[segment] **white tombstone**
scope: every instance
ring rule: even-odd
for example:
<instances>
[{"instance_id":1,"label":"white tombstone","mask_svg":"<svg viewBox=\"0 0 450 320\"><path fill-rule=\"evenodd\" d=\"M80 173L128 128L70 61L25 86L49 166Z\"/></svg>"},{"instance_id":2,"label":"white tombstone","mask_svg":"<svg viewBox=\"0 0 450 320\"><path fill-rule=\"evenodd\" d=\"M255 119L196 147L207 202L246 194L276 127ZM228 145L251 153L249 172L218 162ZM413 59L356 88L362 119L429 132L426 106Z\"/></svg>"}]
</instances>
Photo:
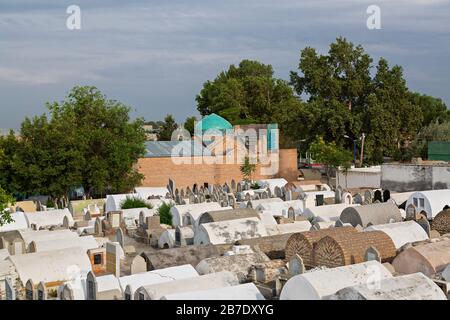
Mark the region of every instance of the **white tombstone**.
<instances>
[{"instance_id":1,"label":"white tombstone","mask_svg":"<svg viewBox=\"0 0 450 320\"><path fill-rule=\"evenodd\" d=\"M16 295L14 287L12 283L12 281L10 277L6 277L5 280L5 286L6 296L6 300L16 300Z\"/></svg>"},{"instance_id":2,"label":"white tombstone","mask_svg":"<svg viewBox=\"0 0 450 320\"><path fill-rule=\"evenodd\" d=\"M145 260L142 256L138 255L132 260L131 267L131 274L135 274L140 273L147 272L147 265Z\"/></svg>"},{"instance_id":3,"label":"white tombstone","mask_svg":"<svg viewBox=\"0 0 450 320\"><path fill-rule=\"evenodd\" d=\"M107 242L106 245L106 270L111 273L115 275L116 277L120 277L120 255L121 249L120 244L112 242Z\"/></svg>"},{"instance_id":4,"label":"white tombstone","mask_svg":"<svg viewBox=\"0 0 450 320\"><path fill-rule=\"evenodd\" d=\"M304 273L305 269L302 258L297 254L296 254L292 256L292 257L289 261L288 267L289 271L289 276L295 276L295 275Z\"/></svg>"},{"instance_id":5,"label":"white tombstone","mask_svg":"<svg viewBox=\"0 0 450 320\"><path fill-rule=\"evenodd\" d=\"M124 245L124 237L123 232L121 228L118 228L116 231L116 240L120 245L123 249Z\"/></svg>"}]
</instances>

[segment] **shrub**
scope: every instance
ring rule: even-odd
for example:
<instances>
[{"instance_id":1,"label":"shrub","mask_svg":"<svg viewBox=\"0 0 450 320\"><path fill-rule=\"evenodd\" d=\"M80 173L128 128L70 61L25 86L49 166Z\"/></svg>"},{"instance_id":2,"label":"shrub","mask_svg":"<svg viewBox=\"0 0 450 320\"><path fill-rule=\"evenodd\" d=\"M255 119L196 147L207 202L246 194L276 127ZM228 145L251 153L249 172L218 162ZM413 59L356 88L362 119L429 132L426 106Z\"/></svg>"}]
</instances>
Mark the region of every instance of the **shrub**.
<instances>
[{"instance_id":1,"label":"shrub","mask_svg":"<svg viewBox=\"0 0 450 320\"><path fill-rule=\"evenodd\" d=\"M174 204L163 202L159 208L158 209L158 214L160 217L160 223L170 225L172 225L172 217L170 211L170 210L173 205Z\"/></svg>"},{"instance_id":2,"label":"shrub","mask_svg":"<svg viewBox=\"0 0 450 320\"><path fill-rule=\"evenodd\" d=\"M151 209L154 207L149 203L147 203L144 199L133 197L127 197L126 199L121 202L121 208L124 209L143 208L145 207Z\"/></svg>"}]
</instances>

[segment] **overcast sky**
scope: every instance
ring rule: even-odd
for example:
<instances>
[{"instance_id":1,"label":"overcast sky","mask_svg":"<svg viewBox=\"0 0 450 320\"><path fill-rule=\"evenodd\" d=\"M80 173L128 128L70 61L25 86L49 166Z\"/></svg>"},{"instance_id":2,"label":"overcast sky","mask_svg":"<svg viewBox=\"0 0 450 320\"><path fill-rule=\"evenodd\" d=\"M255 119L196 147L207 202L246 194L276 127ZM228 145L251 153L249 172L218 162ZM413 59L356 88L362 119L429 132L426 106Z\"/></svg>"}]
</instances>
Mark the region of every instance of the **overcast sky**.
<instances>
[{"instance_id":1,"label":"overcast sky","mask_svg":"<svg viewBox=\"0 0 450 320\"><path fill-rule=\"evenodd\" d=\"M149 120L159 120L171 112L181 123L188 115L197 114L195 98L205 81L213 78L221 71L243 59L256 59L273 66L277 77L288 79L289 72L297 67L300 50L310 45L325 54L330 43L338 36L343 36L356 44L360 44L376 59L383 56L392 64L402 64L410 89L442 98L450 106L450 0L307 0L163 0L155 1L133 0L0 0L0 128L18 128L24 117L44 113L46 101L61 100L74 85L95 85L110 98L117 99L132 107L134 116L142 116ZM366 27L367 7L376 3L381 9L382 30L370 30ZM67 9L68 5L78 5L81 9L81 30L66 29Z\"/></svg>"}]
</instances>

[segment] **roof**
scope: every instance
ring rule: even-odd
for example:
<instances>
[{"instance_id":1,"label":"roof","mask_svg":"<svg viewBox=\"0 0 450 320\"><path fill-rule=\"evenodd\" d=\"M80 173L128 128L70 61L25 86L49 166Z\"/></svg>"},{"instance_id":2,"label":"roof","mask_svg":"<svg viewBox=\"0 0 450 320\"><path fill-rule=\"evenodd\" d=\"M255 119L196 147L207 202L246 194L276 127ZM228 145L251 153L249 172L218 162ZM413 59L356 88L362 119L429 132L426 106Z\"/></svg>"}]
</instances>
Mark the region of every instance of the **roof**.
<instances>
[{"instance_id":1,"label":"roof","mask_svg":"<svg viewBox=\"0 0 450 320\"><path fill-rule=\"evenodd\" d=\"M327 221L334 221L338 220L340 215L344 209L348 207L359 206L358 204L349 204L342 203L338 204L334 204L305 208L301 215L309 219L313 219L318 222Z\"/></svg>"},{"instance_id":2,"label":"roof","mask_svg":"<svg viewBox=\"0 0 450 320\"><path fill-rule=\"evenodd\" d=\"M224 130L231 129L233 128L232 124L222 117L214 113L211 114L204 117L200 121L196 123L195 128L195 130L201 130L203 131L216 129L217 130Z\"/></svg>"},{"instance_id":3,"label":"roof","mask_svg":"<svg viewBox=\"0 0 450 320\"><path fill-rule=\"evenodd\" d=\"M142 286L155 284L164 282L196 277L199 275L193 266L188 264L177 266L145 272L122 277L119 278L119 282L123 292L129 285L130 294L134 294L135 290Z\"/></svg>"},{"instance_id":4,"label":"roof","mask_svg":"<svg viewBox=\"0 0 450 320\"><path fill-rule=\"evenodd\" d=\"M289 279L281 291L280 300L319 300L330 296L339 290L353 285L366 284L372 279L375 269L378 279L392 278L392 275L383 264L373 260L367 262L339 267L327 269L308 272L295 276Z\"/></svg>"},{"instance_id":5,"label":"roof","mask_svg":"<svg viewBox=\"0 0 450 320\"><path fill-rule=\"evenodd\" d=\"M35 247L36 252L50 251L54 250L61 249L76 247L81 247L86 251L90 249L94 249L99 247L99 245L93 236L84 236L80 237L62 238L56 240L52 240L34 241Z\"/></svg>"},{"instance_id":6,"label":"roof","mask_svg":"<svg viewBox=\"0 0 450 320\"><path fill-rule=\"evenodd\" d=\"M68 248L50 251L17 255L10 256L8 259L13 263L21 280L24 285L30 279L36 284L42 281L46 283L64 281L70 280L82 274L85 274L91 270L91 264L89 258L84 249L77 247L75 248Z\"/></svg>"},{"instance_id":7,"label":"roof","mask_svg":"<svg viewBox=\"0 0 450 320\"><path fill-rule=\"evenodd\" d=\"M61 209L45 211L29 212L25 214L27 218L30 228L32 224L36 224L38 228L41 227L45 227L55 225L63 225L64 216L68 218L69 224L71 227L74 223L72 215L66 207L65 209Z\"/></svg>"},{"instance_id":8,"label":"roof","mask_svg":"<svg viewBox=\"0 0 450 320\"><path fill-rule=\"evenodd\" d=\"M146 158L171 157L173 155L179 157L183 157L198 156L207 155L211 153L199 142L194 140L187 140L183 141L146 141Z\"/></svg>"},{"instance_id":9,"label":"roof","mask_svg":"<svg viewBox=\"0 0 450 320\"><path fill-rule=\"evenodd\" d=\"M198 230L195 234L194 240L194 244L218 244L233 243L241 239L264 237L269 235L265 227L259 218L252 217L254 218L248 218L216 222L206 223L199 226Z\"/></svg>"},{"instance_id":10,"label":"roof","mask_svg":"<svg viewBox=\"0 0 450 320\"><path fill-rule=\"evenodd\" d=\"M332 300L448 300L442 289L430 279L421 273L415 273L415 274L399 276L390 278L381 279L377 286L369 286L366 284L361 284L345 288L338 291L338 292L329 298Z\"/></svg>"},{"instance_id":11,"label":"roof","mask_svg":"<svg viewBox=\"0 0 450 320\"><path fill-rule=\"evenodd\" d=\"M373 225L364 229L364 231L382 231L390 237L394 243L397 249L401 248L404 244L410 243L427 240L429 237L425 231L417 222L413 221L404 221L406 222L391 223L379 225Z\"/></svg>"},{"instance_id":12,"label":"roof","mask_svg":"<svg viewBox=\"0 0 450 320\"><path fill-rule=\"evenodd\" d=\"M8 231L19 230L27 229L29 227L28 222L27 218L26 220L26 215L22 212L14 212L16 213L11 213L11 217L13 220L13 222L5 224L1 226L0 227L0 232L4 232Z\"/></svg>"},{"instance_id":13,"label":"roof","mask_svg":"<svg viewBox=\"0 0 450 320\"><path fill-rule=\"evenodd\" d=\"M342 212L340 216L340 220L344 223L349 223L356 227L359 223L363 228L371 224L375 225L378 224L384 224L392 222L398 222L402 221L402 217L400 211L396 205L390 202L384 203L377 203L360 206L356 206L345 208Z\"/></svg>"},{"instance_id":14,"label":"roof","mask_svg":"<svg viewBox=\"0 0 450 320\"><path fill-rule=\"evenodd\" d=\"M182 293L175 293L167 295L161 298L161 300L265 300L264 296L261 293L256 286L252 283L245 284L234 286L197 291L193 291Z\"/></svg>"},{"instance_id":15,"label":"roof","mask_svg":"<svg viewBox=\"0 0 450 320\"><path fill-rule=\"evenodd\" d=\"M166 295L174 293L179 293L193 291L197 291L207 289L220 288L228 286L239 285L236 275L231 272L217 272L219 273L214 273L196 277L183 279L140 287L138 291L147 295L147 297L153 300L157 300Z\"/></svg>"},{"instance_id":16,"label":"roof","mask_svg":"<svg viewBox=\"0 0 450 320\"><path fill-rule=\"evenodd\" d=\"M34 230L29 229L25 230L20 230L19 233L21 237L24 241L26 246L27 246L33 241L57 241L60 239L66 239L77 238L79 237L77 233L72 231L68 229L56 230L50 231L52 230Z\"/></svg>"}]
</instances>

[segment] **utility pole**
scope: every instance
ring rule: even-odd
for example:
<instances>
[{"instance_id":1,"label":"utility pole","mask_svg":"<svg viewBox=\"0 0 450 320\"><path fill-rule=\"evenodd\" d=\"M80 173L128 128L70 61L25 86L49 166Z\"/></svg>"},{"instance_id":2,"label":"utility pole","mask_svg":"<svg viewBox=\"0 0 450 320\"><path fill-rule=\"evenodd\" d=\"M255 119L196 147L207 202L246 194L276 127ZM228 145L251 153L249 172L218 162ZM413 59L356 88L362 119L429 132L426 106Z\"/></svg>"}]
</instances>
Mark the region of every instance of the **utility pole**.
<instances>
[{"instance_id":1,"label":"utility pole","mask_svg":"<svg viewBox=\"0 0 450 320\"><path fill-rule=\"evenodd\" d=\"M361 168L363 164L364 154L364 147L365 137L366 137L364 133L362 133L361 140L362 141L361 146L361 150L360 163Z\"/></svg>"}]
</instances>

